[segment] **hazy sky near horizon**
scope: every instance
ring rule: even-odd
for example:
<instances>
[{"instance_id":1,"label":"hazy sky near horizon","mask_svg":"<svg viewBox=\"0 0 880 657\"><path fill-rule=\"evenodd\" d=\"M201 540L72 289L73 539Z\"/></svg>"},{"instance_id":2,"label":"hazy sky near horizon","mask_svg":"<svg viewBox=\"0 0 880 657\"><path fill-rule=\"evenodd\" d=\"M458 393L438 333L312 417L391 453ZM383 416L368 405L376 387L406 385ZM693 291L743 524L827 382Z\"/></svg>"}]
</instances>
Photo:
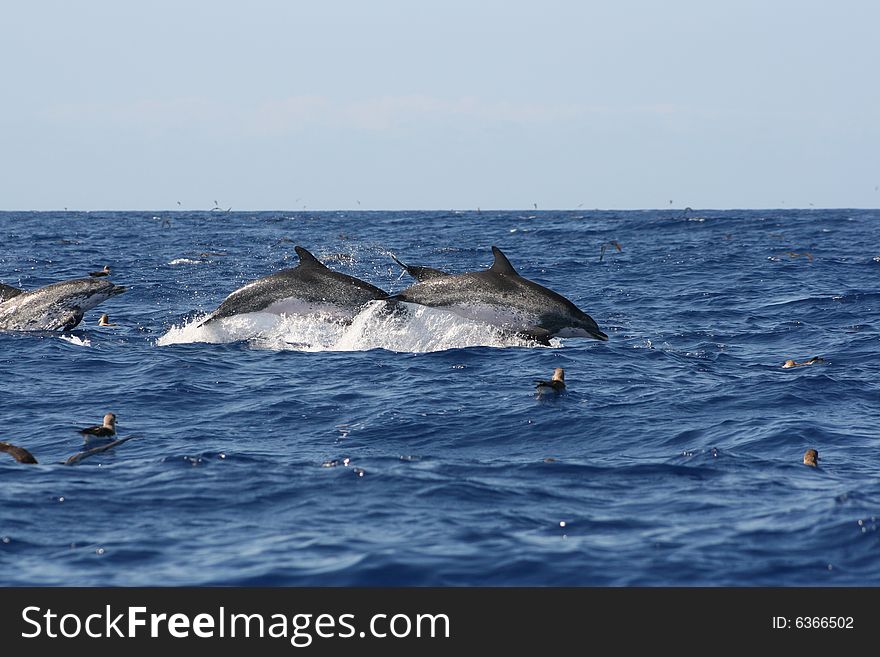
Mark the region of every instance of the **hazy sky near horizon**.
<instances>
[{"instance_id":1,"label":"hazy sky near horizon","mask_svg":"<svg viewBox=\"0 0 880 657\"><path fill-rule=\"evenodd\" d=\"M4 2L0 39L3 74L0 85L0 209L209 209L215 203L235 209L323 209L624 208L691 207L697 208L880 207L880 38L880 4L869 0L813 1L478 1L330 0L319 2L178 0L140 3L85 1Z\"/></svg>"}]
</instances>

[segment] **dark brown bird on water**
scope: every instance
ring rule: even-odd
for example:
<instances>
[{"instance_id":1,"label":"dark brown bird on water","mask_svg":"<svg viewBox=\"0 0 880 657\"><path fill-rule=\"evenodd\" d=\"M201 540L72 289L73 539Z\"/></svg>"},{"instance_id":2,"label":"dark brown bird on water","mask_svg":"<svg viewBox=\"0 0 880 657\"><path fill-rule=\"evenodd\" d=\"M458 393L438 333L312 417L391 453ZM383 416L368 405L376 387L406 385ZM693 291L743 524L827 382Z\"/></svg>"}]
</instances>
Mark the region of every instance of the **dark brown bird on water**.
<instances>
[{"instance_id":1,"label":"dark brown bird on water","mask_svg":"<svg viewBox=\"0 0 880 657\"><path fill-rule=\"evenodd\" d=\"M554 393L558 394L564 391L566 386L564 379L564 372L563 368L556 368L551 379L552 380L535 380L536 386L536 390L538 394L549 393Z\"/></svg>"},{"instance_id":2,"label":"dark brown bird on water","mask_svg":"<svg viewBox=\"0 0 880 657\"><path fill-rule=\"evenodd\" d=\"M804 465L807 465L813 467L817 467L818 463L819 457L817 450L811 448L807 450L804 455L803 460Z\"/></svg>"},{"instance_id":3,"label":"dark brown bird on water","mask_svg":"<svg viewBox=\"0 0 880 657\"><path fill-rule=\"evenodd\" d=\"M89 276L94 277L103 277L108 276L111 272L109 265L105 265L101 270L97 271L89 272Z\"/></svg>"}]
</instances>

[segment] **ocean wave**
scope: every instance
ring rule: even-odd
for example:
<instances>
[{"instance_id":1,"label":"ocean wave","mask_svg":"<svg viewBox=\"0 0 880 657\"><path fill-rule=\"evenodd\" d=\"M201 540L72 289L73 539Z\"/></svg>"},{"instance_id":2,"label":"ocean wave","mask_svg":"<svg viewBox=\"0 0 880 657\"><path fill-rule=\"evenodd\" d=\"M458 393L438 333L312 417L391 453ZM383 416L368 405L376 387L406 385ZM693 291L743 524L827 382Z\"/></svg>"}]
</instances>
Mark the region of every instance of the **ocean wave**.
<instances>
[{"instance_id":1,"label":"ocean wave","mask_svg":"<svg viewBox=\"0 0 880 657\"><path fill-rule=\"evenodd\" d=\"M203 264L207 261L204 260L187 258L176 258L172 260L167 263L168 265L175 266L183 264L190 264L192 265Z\"/></svg>"},{"instance_id":2,"label":"ocean wave","mask_svg":"<svg viewBox=\"0 0 880 657\"><path fill-rule=\"evenodd\" d=\"M314 315L295 316L254 313L231 317L200 326L208 314L194 317L180 326L173 326L156 342L158 346L203 342L220 344L245 341L254 348L275 351L366 351L377 348L397 352L430 352L479 346L492 347L538 347L536 343L505 332L499 328L485 323L468 320L443 310L407 304L407 312L389 313L384 302L370 302L349 324ZM563 341L553 338L550 345L561 346Z\"/></svg>"},{"instance_id":3,"label":"ocean wave","mask_svg":"<svg viewBox=\"0 0 880 657\"><path fill-rule=\"evenodd\" d=\"M59 339L68 343L76 346L87 347L91 347L91 341L89 338L76 335L69 334L59 335Z\"/></svg>"}]
</instances>

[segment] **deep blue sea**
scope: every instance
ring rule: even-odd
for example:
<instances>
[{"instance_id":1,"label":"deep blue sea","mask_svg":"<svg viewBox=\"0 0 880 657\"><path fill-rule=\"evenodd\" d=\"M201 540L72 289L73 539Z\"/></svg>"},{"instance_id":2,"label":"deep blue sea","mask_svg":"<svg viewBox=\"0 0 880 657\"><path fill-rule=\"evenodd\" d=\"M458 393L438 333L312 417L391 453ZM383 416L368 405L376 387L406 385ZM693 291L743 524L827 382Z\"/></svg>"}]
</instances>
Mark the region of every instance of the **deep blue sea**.
<instances>
[{"instance_id":1,"label":"deep blue sea","mask_svg":"<svg viewBox=\"0 0 880 657\"><path fill-rule=\"evenodd\" d=\"M72 333L0 334L0 438L33 451L41 465L23 465L0 453L0 585L594 585L629 586L880 585L880 210L669 211L135 212L0 212L0 282L29 289L111 265L113 281L131 289L93 309ZM595 319L610 340L554 339L550 348L527 343L436 309L416 308L402 325L368 306L349 327L299 318L261 318L210 331L195 324L228 294L250 280L296 264L295 244L308 248L330 267L397 293L412 282L388 256L461 273L490 266L492 244L501 247L521 274L566 296ZM99 422L105 412L116 412L126 444L72 467L57 464L82 446L75 429ZM561 397L536 399L532 380L547 377L563 366L569 391ZM819 468L801 464L806 448L819 450ZM825 362L788 369L782 363L815 356ZM96 326L103 312L118 326Z\"/></svg>"}]
</instances>

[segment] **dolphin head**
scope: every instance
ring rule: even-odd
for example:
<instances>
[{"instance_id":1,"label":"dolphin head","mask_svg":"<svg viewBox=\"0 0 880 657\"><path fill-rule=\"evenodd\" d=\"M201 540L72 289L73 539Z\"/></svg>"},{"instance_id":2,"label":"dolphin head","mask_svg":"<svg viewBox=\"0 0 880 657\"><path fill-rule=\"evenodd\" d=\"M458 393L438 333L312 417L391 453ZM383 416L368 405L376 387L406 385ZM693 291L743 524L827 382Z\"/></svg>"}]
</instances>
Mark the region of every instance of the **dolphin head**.
<instances>
[{"instance_id":1,"label":"dolphin head","mask_svg":"<svg viewBox=\"0 0 880 657\"><path fill-rule=\"evenodd\" d=\"M128 288L126 286L118 285L114 284L108 296L115 296L122 293L126 292Z\"/></svg>"},{"instance_id":2,"label":"dolphin head","mask_svg":"<svg viewBox=\"0 0 880 657\"><path fill-rule=\"evenodd\" d=\"M591 317L572 304L559 329L553 333L560 337L589 337L604 341L608 341L608 335L602 331Z\"/></svg>"},{"instance_id":3,"label":"dolphin head","mask_svg":"<svg viewBox=\"0 0 880 657\"><path fill-rule=\"evenodd\" d=\"M604 341L608 340L608 335L601 331L594 319L582 311L568 299L552 290L520 276L499 248L493 245L492 250L495 259L490 269L477 275L490 278L502 293L502 298L506 297L504 293L519 292L524 306L528 307L529 311L539 316L538 327L558 337L590 337Z\"/></svg>"},{"instance_id":4,"label":"dolphin head","mask_svg":"<svg viewBox=\"0 0 880 657\"><path fill-rule=\"evenodd\" d=\"M107 299L125 292L128 289L124 286L114 284L108 280L104 279L82 279L74 282L80 285L72 285L69 291L69 295L76 300L77 305L81 308L83 312L91 309Z\"/></svg>"}]
</instances>

